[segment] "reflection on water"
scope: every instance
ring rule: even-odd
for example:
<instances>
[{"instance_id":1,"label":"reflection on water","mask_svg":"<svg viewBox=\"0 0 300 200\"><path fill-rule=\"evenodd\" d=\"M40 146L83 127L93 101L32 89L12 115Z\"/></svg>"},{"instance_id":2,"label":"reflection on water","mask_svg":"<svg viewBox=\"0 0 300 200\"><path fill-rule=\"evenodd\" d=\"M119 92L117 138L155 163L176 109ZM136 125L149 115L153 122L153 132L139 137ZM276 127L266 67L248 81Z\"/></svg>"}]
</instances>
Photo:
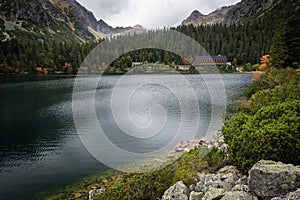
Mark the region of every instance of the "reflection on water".
<instances>
[{"instance_id":1,"label":"reflection on water","mask_svg":"<svg viewBox=\"0 0 300 200\"><path fill-rule=\"evenodd\" d=\"M74 78L49 80L45 81L33 81L31 76L26 82L0 84L0 118L1 122L0 131L0 199L28 199L38 192L51 191L78 180L88 174L107 169L104 165L96 161L85 149L79 139L75 129L72 112L72 93ZM131 99L129 110L135 121L140 125L147 125L149 118L148 110L154 104L162 104L167 112L167 120L160 133L149 139L135 139L123 133L115 124L110 107L110 99L114 86L121 76L106 76L101 79L96 92L96 108L98 120L112 142L124 149L135 152L148 152L164 146L178 129L181 113L178 99L167 88L157 85L146 85L136 90ZM197 96L200 108L200 125L196 137L200 137L206 133L209 121L217 116L211 116L211 101L206 84L200 75L185 75L192 85ZM233 100L240 94L242 90L250 84L251 74L223 74L222 78L225 86L228 100L227 105L233 104ZM132 75L133 81L122 86L127 88L131 84L142 83L145 77L154 75ZM162 81L166 81L176 86L177 82L173 75L160 75ZM194 119L192 115L184 125L189 126ZM87 78L87 84L97 80L96 78ZM214 128L218 130L222 124L213 124ZM213 77L208 80L220 85ZM134 130L134 127L127 127L130 129ZM189 132L185 138L189 138ZM158 118L162 116L153 115Z\"/></svg>"}]
</instances>

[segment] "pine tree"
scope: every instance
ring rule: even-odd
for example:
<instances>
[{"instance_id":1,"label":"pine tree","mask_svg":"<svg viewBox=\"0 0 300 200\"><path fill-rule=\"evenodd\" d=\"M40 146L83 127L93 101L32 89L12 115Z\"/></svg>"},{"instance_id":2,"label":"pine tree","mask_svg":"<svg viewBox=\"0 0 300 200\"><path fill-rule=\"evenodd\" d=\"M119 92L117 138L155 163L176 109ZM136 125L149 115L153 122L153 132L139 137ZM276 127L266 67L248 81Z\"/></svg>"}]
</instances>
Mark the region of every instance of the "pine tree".
<instances>
[{"instance_id":1,"label":"pine tree","mask_svg":"<svg viewBox=\"0 0 300 200\"><path fill-rule=\"evenodd\" d=\"M272 44L270 50L270 56L271 58L270 63L271 63L273 67L279 68L283 67L287 67L289 64L288 60L290 59L289 56L288 52L289 50L287 45L286 34L286 28L281 28L277 30L272 40Z\"/></svg>"}]
</instances>

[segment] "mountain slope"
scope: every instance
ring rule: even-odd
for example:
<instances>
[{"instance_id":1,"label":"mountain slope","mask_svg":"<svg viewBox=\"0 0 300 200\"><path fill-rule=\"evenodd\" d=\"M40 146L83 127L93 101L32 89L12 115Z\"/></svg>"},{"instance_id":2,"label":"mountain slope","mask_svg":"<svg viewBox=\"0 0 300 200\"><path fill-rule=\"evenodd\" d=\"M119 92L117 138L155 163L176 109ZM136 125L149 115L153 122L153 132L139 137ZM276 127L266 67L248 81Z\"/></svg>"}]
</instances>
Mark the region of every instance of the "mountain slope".
<instances>
[{"instance_id":1,"label":"mountain slope","mask_svg":"<svg viewBox=\"0 0 300 200\"><path fill-rule=\"evenodd\" d=\"M84 7L75 0L51 0L53 4L59 8L66 16L78 26L86 30L90 29L97 32L101 34L111 34L114 32L114 28L110 26L102 20L97 21L92 12L91 12Z\"/></svg>"},{"instance_id":2,"label":"mountain slope","mask_svg":"<svg viewBox=\"0 0 300 200\"><path fill-rule=\"evenodd\" d=\"M86 29L78 24L71 16L73 12L69 12L67 5L63 12L60 8L51 2L47 0L32 0L28 1L22 0L6 0L0 4L0 29L1 27L0 36L0 40L8 40L14 38L21 39L45 39L43 40L51 39L60 40L64 41L67 40L80 42L81 41L94 39L93 35Z\"/></svg>"},{"instance_id":3,"label":"mountain slope","mask_svg":"<svg viewBox=\"0 0 300 200\"><path fill-rule=\"evenodd\" d=\"M22 0L5 0L0 3L0 40L3 41L15 38L20 39L44 39L42 40L54 39L58 41L63 41L67 40L80 42L88 40L101 39L114 34L136 30L132 27L118 27L114 28L110 26L102 20L97 21L92 12L89 11L75 0L28 0L30 1Z\"/></svg>"},{"instance_id":4,"label":"mountain slope","mask_svg":"<svg viewBox=\"0 0 300 200\"><path fill-rule=\"evenodd\" d=\"M196 10L192 12L190 16L182 22L182 25L187 25L191 24L196 25L200 25L223 23L230 24L241 21L243 19L245 19L255 15L260 15L258 14L262 13L267 10L275 4L275 3L281 1L271 0L242 0L242 1L234 5L230 6L226 6L216 10L207 15L204 15L200 13L200 12Z\"/></svg>"}]
</instances>

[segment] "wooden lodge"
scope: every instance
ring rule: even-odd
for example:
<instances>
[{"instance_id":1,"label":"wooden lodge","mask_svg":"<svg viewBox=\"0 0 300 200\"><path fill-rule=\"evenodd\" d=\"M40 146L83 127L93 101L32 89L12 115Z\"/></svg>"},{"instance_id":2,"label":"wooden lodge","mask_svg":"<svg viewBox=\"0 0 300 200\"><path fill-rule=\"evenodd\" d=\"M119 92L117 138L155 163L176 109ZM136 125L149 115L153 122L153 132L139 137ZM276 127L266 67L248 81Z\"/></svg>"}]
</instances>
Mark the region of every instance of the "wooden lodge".
<instances>
[{"instance_id":1,"label":"wooden lodge","mask_svg":"<svg viewBox=\"0 0 300 200\"><path fill-rule=\"evenodd\" d=\"M207 66L214 65L218 66L223 65L228 65L229 63L227 61L227 57L225 56L218 55L220 56L196 56L195 61L194 60L193 65L197 67L197 66L201 67L202 66Z\"/></svg>"}]
</instances>

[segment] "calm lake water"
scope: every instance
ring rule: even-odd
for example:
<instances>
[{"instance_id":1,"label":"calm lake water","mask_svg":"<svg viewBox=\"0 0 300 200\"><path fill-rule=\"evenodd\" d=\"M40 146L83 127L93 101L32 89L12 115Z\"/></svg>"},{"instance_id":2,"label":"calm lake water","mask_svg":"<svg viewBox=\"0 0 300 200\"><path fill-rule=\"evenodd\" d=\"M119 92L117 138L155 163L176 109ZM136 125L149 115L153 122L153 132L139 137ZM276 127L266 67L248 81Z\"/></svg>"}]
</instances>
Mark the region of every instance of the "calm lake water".
<instances>
[{"instance_id":1,"label":"calm lake water","mask_svg":"<svg viewBox=\"0 0 300 200\"><path fill-rule=\"evenodd\" d=\"M109 168L99 162L90 155L80 140L75 128L72 110L72 94L75 77L61 78L49 78L54 80L41 80L37 77L23 77L21 82L11 83L4 83L0 84L0 192L0 199L28 199L40 192L50 192L63 187L77 181L86 176ZM161 132L160 136L146 142L133 140L125 136L115 122L110 108L111 104L111 96L114 86L121 76L104 76L97 87L95 107L98 119L104 131L109 134L109 139L119 147L135 152L147 152L160 147L177 131L180 118L180 106L178 100L167 88L156 85L147 85L136 90L130 103L130 110L138 119L141 123L149 117L146 111L154 102L163 105L167 113L167 121ZM207 82L203 81L203 76L209 76L210 84L221 85L220 81L213 75L183 75L193 87L197 97L201 114L197 131L197 138L205 135L210 120L214 118L211 114L211 100L207 86ZM251 82L252 74L221 74L226 91L228 109L233 105L236 99ZM177 82L176 75L132 75L130 83L121 85L125 88L133 84L139 84L151 76L159 76L161 81L176 86ZM98 80L93 77L85 78L87 84ZM222 124L213 124L217 131ZM188 93L185 98L190 98Z\"/></svg>"}]
</instances>

